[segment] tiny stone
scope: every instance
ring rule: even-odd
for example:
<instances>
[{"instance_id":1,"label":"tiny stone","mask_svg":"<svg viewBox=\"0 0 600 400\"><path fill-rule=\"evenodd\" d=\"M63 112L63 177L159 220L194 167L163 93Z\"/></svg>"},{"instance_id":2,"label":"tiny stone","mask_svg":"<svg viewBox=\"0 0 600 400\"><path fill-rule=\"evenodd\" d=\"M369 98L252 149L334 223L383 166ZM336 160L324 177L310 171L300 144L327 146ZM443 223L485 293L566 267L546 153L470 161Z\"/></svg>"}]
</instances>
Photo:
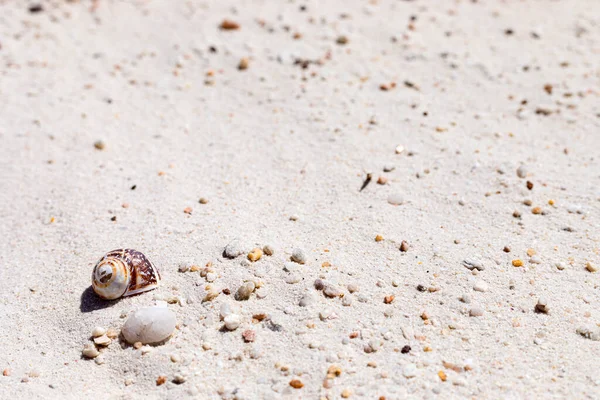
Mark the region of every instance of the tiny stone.
<instances>
[{"instance_id":1,"label":"tiny stone","mask_svg":"<svg viewBox=\"0 0 600 400\"><path fill-rule=\"evenodd\" d=\"M359 291L359 289L358 285L354 284L349 284L347 287L347 288L350 293L354 293Z\"/></svg>"},{"instance_id":2,"label":"tiny stone","mask_svg":"<svg viewBox=\"0 0 600 400\"><path fill-rule=\"evenodd\" d=\"M395 170L395 166L391 165L386 165L383 167L383 171L386 172L391 172Z\"/></svg>"},{"instance_id":3,"label":"tiny stone","mask_svg":"<svg viewBox=\"0 0 600 400\"><path fill-rule=\"evenodd\" d=\"M292 251L291 260L300 264L305 264L307 260L307 259L306 255L302 249L298 248L296 248L293 252Z\"/></svg>"},{"instance_id":4,"label":"tiny stone","mask_svg":"<svg viewBox=\"0 0 600 400\"><path fill-rule=\"evenodd\" d=\"M400 205L404 203L404 199L403 199L402 195L395 193L389 195L387 200L389 204L394 205Z\"/></svg>"},{"instance_id":5,"label":"tiny stone","mask_svg":"<svg viewBox=\"0 0 600 400\"><path fill-rule=\"evenodd\" d=\"M516 172L518 177L521 178L526 178L528 173L527 169L524 165L520 165L522 166L519 166Z\"/></svg>"},{"instance_id":6,"label":"tiny stone","mask_svg":"<svg viewBox=\"0 0 600 400\"><path fill-rule=\"evenodd\" d=\"M273 246L269 245L265 245L263 248L263 250L264 254L268 256L272 256L275 252L275 250Z\"/></svg>"},{"instance_id":7,"label":"tiny stone","mask_svg":"<svg viewBox=\"0 0 600 400\"><path fill-rule=\"evenodd\" d=\"M242 334L242 336L245 342L253 342L255 341L256 333L254 330L245 330Z\"/></svg>"},{"instance_id":8,"label":"tiny stone","mask_svg":"<svg viewBox=\"0 0 600 400\"><path fill-rule=\"evenodd\" d=\"M101 140L99 140L94 143L94 147L98 150L104 150L106 146L104 142Z\"/></svg>"},{"instance_id":9,"label":"tiny stone","mask_svg":"<svg viewBox=\"0 0 600 400\"><path fill-rule=\"evenodd\" d=\"M171 354L170 357L171 362L176 363L181 361L181 357L180 356L175 354Z\"/></svg>"},{"instance_id":10,"label":"tiny stone","mask_svg":"<svg viewBox=\"0 0 600 400\"><path fill-rule=\"evenodd\" d=\"M535 255L531 257L529 261L532 264L541 264L542 262L541 258L537 255Z\"/></svg>"},{"instance_id":11,"label":"tiny stone","mask_svg":"<svg viewBox=\"0 0 600 400\"><path fill-rule=\"evenodd\" d=\"M520 218L521 216L521 215L520 211L516 210L513 213L513 217L516 218Z\"/></svg>"},{"instance_id":12,"label":"tiny stone","mask_svg":"<svg viewBox=\"0 0 600 400\"><path fill-rule=\"evenodd\" d=\"M459 300L464 303L467 304L469 304L471 301L471 299L469 295L467 294L463 294L460 298Z\"/></svg>"},{"instance_id":13,"label":"tiny stone","mask_svg":"<svg viewBox=\"0 0 600 400\"><path fill-rule=\"evenodd\" d=\"M483 316L484 311L483 310L482 308L478 307L472 307L469 312L469 315L472 317L478 317Z\"/></svg>"},{"instance_id":14,"label":"tiny stone","mask_svg":"<svg viewBox=\"0 0 600 400\"><path fill-rule=\"evenodd\" d=\"M324 281L320 279L316 279L314 283L314 285L315 289L320 291L324 289L326 285Z\"/></svg>"},{"instance_id":15,"label":"tiny stone","mask_svg":"<svg viewBox=\"0 0 600 400\"><path fill-rule=\"evenodd\" d=\"M427 290L425 286L420 284L418 285L417 285L416 289L420 292L426 292Z\"/></svg>"},{"instance_id":16,"label":"tiny stone","mask_svg":"<svg viewBox=\"0 0 600 400\"><path fill-rule=\"evenodd\" d=\"M178 384L183 384L186 380L185 376L178 374L177 374L174 376L173 383Z\"/></svg>"},{"instance_id":17,"label":"tiny stone","mask_svg":"<svg viewBox=\"0 0 600 400\"><path fill-rule=\"evenodd\" d=\"M92 337L94 337L95 338L103 335L106 334L106 330L104 328L100 327L97 327L93 329L92 333Z\"/></svg>"},{"instance_id":18,"label":"tiny stone","mask_svg":"<svg viewBox=\"0 0 600 400\"><path fill-rule=\"evenodd\" d=\"M564 270L566 268L566 264L563 262L557 262L555 265L558 270Z\"/></svg>"},{"instance_id":19,"label":"tiny stone","mask_svg":"<svg viewBox=\"0 0 600 400\"><path fill-rule=\"evenodd\" d=\"M401 243L400 247L400 251L405 252L407 252L409 248L408 241L407 243L404 239Z\"/></svg>"},{"instance_id":20,"label":"tiny stone","mask_svg":"<svg viewBox=\"0 0 600 400\"><path fill-rule=\"evenodd\" d=\"M402 347L401 352L402 354L406 354L410 352L411 350L411 346L407 345L406 345Z\"/></svg>"},{"instance_id":21,"label":"tiny stone","mask_svg":"<svg viewBox=\"0 0 600 400\"><path fill-rule=\"evenodd\" d=\"M535 310L538 312L547 314L549 311L547 299L543 297L540 297L535 307Z\"/></svg>"},{"instance_id":22,"label":"tiny stone","mask_svg":"<svg viewBox=\"0 0 600 400\"><path fill-rule=\"evenodd\" d=\"M165 376L159 376L156 380L156 386L159 386L163 384L167 381L167 377Z\"/></svg>"},{"instance_id":23,"label":"tiny stone","mask_svg":"<svg viewBox=\"0 0 600 400\"><path fill-rule=\"evenodd\" d=\"M89 344L87 345L86 345L82 351L82 354L84 357L92 359L97 357L100 353L99 352L93 345Z\"/></svg>"},{"instance_id":24,"label":"tiny stone","mask_svg":"<svg viewBox=\"0 0 600 400\"><path fill-rule=\"evenodd\" d=\"M341 290L338 288L332 285L328 285L324 288L323 292L325 296L332 298L338 297L342 295L343 294Z\"/></svg>"},{"instance_id":25,"label":"tiny stone","mask_svg":"<svg viewBox=\"0 0 600 400\"><path fill-rule=\"evenodd\" d=\"M580 327L576 330L578 334L579 334L585 338L589 339L593 341L600 341L600 329L583 326L585 327Z\"/></svg>"},{"instance_id":26,"label":"tiny stone","mask_svg":"<svg viewBox=\"0 0 600 400\"><path fill-rule=\"evenodd\" d=\"M528 199L525 199L523 202L523 204L527 206L531 206L533 204L532 200Z\"/></svg>"},{"instance_id":27,"label":"tiny stone","mask_svg":"<svg viewBox=\"0 0 600 400\"><path fill-rule=\"evenodd\" d=\"M511 251L510 247L506 246L503 248L503 250L504 252L509 253Z\"/></svg>"},{"instance_id":28,"label":"tiny stone","mask_svg":"<svg viewBox=\"0 0 600 400\"><path fill-rule=\"evenodd\" d=\"M112 340L105 335L104 335L94 338L94 343L99 346L108 346L111 342Z\"/></svg>"},{"instance_id":29,"label":"tiny stone","mask_svg":"<svg viewBox=\"0 0 600 400\"><path fill-rule=\"evenodd\" d=\"M224 318L225 327L229 330L232 331L236 329L240 326L241 322L241 319L239 315L235 314L230 314Z\"/></svg>"},{"instance_id":30,"label":"tiny stone","mask_svg":"<svg viewBox=\"0 0 600 400\"><path fill-rule=\"evenodd\" d=\"M178 268L178 270L180 273L184 273L189 271L190 270L190 266L189 263L181 263Z\"/></svg>"},{"instance_id":31,"label":"tiny stone","mask_svg":"<svg viewBox=\"0 0 600 400\"><path fill-rule=\"evenodd\" d=\"M101 365L105 363L105 361L104 356L100 355L101 356L96 357L94 360L97 365Z\"/></svg>"},{"instance_id":32,"label":"tiny stone","mask_svg":"<svg viewBox=\"0 0 600 400\"><path fill-rule=\"evenodd\" d=\"M235 258L243 254L244 252L240 239L236 238L235 238L228 244L227 245L224 249L223 255L227 258Z\"/></svg>"},{"instance_id":33,"label":"tiny stone","mask_svg":"<svg viewBox=\"0 0 600 400\"><path fill-rule=\"evenodd\" d=\"M241 70L245 70L248 68L249 64L249 60L247 57L243 57L245 58L240 59L238 66L238 69Z\"/></svg>"},{"instance_id":34,"label":"tiny stone","mask_svg":"<svg viewBox=\"0 0 600 400\"><path fill-rule=\"evenodd\" d=\"M262 256L263 252L260 248L254 248L247 256L247 257L251 262L255 262L259 260Z\"/></svg>"},{"instance_id":35,"label":"tiny stone","mask_svg":"<svg viewBox=\"0 0 600 400\"><path fill-rule=\"evenodd\" d=\"M203 197L202 196L199 200L199 203L202 204L206 204L208 203L208 199L207 199Z\"/></svg>"},{"instance_id":36,"label":"tiny stone","mask_svg":"<svg viewBox=\"0 0 600 400\"><path fill-rule=\"evenodd\" d=\"M347 36L341 35L336 39L336 43L340 45L346 45L349 41Z\"/></svg>"},{"instance_id":37,"label":"tiny stone","mask_svg":"<svg viewBox=\"0 0 600 400\"><path fill-rule=\"evenodd\" d=\"M473 287L474 290L476 291L483 292L487 292L489 288L489 285L484 281L477 281Z\"/></svg>"},{"instance_id":38,"label":"tiny stone","mask_svg":"<svg viewBox=\"0 0 600 400\"><path fill-rule=\"evenodd\" d=\"M592 262L587 262L586 265L586 269L590 272L597 272L598 270L597 266L591 263Z\"/></svg>"},{"instance_id":39,"label":"tiny stone","mask_svg":"<svg viewBox=\"0 0 600 400\"><path fill-rule=\"evenodd\" d=\"M483 271L485 269L481 262L477 260L471 259L466 259L462 261L463 266L464 266L470 270L474 270L475 269L479 271Z\"/></svg>"},{"instance_id":40,"label":"tiny stone","mask_svg":"<svg viewBox=\"0 0 600 400\"><path fill-rule=\"evenodd\" d=\"M295 284L300 282L301 280L302 282L302 277L298 274L292 274L287 277L286 276L285 282L289 284Z\"/></svg>"}]
</instances>

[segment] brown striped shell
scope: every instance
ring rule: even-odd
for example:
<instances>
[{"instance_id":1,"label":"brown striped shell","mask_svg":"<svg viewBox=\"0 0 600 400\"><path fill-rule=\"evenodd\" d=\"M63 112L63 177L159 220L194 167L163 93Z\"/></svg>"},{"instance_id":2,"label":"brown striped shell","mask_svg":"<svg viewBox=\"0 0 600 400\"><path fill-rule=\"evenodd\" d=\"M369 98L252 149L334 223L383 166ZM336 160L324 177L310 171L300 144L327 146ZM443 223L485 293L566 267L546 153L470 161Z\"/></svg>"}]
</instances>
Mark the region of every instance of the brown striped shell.
<instances>
[{"instance_id":1,"label":"brown striped shell","mask_svg":"<svg viewBox=\"0 0 600 400\"><path fill-rule=\"evenodd\" d=\"M102 257L95 266L92 275L92 285L96 294L102 298L110 300L125 296L129 296L151 290L158 287L161 278L158 269L141 252L131 249L117 249L109 252Z\"/></svg>"}]
</instances>

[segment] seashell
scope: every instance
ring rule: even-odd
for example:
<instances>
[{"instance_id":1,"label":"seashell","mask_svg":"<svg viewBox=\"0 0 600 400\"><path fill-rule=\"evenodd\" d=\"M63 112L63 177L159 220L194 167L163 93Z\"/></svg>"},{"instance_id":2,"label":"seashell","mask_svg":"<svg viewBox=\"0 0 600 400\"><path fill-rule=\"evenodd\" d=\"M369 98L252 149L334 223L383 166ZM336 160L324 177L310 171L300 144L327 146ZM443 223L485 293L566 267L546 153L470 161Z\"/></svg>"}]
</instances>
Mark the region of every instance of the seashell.
<instances>
[{"instance_id":1,"label":"seashell","mask_svg":"<svg viewBox=\"0 0 600 400\"><path fill-rule=\"evenodd\" d=\"M157 288L161 278L158 270L141 252L131 249L117 249L109 252L102 257L95 266L92 275L92 285L96 294L102 298L109 300L116 299L120 297L134 295Z\"/></svg>"}]
</instances>

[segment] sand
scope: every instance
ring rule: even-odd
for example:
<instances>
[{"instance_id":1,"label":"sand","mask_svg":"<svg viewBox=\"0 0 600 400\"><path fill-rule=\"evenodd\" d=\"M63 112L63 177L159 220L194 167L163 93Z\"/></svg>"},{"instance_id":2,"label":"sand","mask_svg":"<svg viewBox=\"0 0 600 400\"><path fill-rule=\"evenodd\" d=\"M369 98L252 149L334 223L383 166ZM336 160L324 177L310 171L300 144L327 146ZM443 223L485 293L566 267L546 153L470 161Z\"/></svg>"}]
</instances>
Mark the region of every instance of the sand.
<instances>
[{"instance_id":1,"label":"sand","mask_svg":"<svg viewBox=\"0 0 600 400\"><path fill-rule=\"evenodd\" d=\"M600 6L596 0L501 1L101 1L43 1L41 12L29 12L30 2L0 0L0 371L1 398L238 398L441 398L511 399L600 397L600 343L577 334L581 326L600 329L599 274L586 271L586 262L600 266L600 75ZM116 248L134 248L144 253L161 271L163 281L157 290L112 302L101 301L90 289L92 268L104 253ZM168 306L177 315L178 327L169 341L146 352L115 340L102 353L103 365L81 357L95 326L120 330L128 315L161 299L182 301ZM223 258L223 248L236 237L245 251L270 244L276 253L256 261ZM180 262L214 268L217 298L203 303L209 282L197 272L178 272ZM227 302L242 319L239 329L225 331L218 310ZM235 301L236 288L252 278L262 287L246 301ZM317 278L339 290L341 297L329 298L313 287ZM306 264L285 265L296 247L306 252ZM463 260L480 261L483 271L466 269ZM240 25L238 30L219 29L224 18ZM546 299L548 314L534 310L540 296ZM242 332L254 330L255 342L245 343ZM399 206L388 203L389 196L404 200ZM255 314L266 314L262 323L252 319ZM360 192L368 173L373 179ZM247 57L247 69L237 67Z\"/></svg>"}]
</instances>

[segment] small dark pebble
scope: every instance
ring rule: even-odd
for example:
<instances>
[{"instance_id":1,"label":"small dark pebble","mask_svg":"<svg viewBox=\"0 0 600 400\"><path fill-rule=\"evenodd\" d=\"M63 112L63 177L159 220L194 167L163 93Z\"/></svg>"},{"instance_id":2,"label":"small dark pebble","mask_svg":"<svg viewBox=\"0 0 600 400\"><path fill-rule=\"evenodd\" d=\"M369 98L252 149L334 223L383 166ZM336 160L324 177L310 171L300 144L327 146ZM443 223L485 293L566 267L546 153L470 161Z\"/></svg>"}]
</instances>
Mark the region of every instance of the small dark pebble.
<instances>
[{"instance_id":1,"label":"small dark pebble","mask_svg":"<svg viewBox=\"0 0 600 400\"><path fill-rule=\"evenodd\" d=\"M427 289L422 285L420 284L416 287L419 292L425 292Z\"/></svg>"},{"instance_id":2,"label":"small dark pebble","mask_svg":"<svg viewBox=\"0 0 600 400\"><path fill-rule=\"evenodd\" d=\"M324 289L325 287L325 282L320 279L316 279L314 283L314 285L315 289L320 291Z\"/></svg>"},{"instance_id":3,"label":"small dark pebble","mask_svg":"<svg viewBox=\"0 0 600 400\"><path fill-rule=\"evenodd\" d=\"M503 250L504 252L509 253L511 251L510 247L506 246L503 248Z\"/></svg>"},{"instance_id":4,"label":"small dark pebble","mask_svg":"<svg viewBox=\"0 0 600 400\"><path fill-rule=\"evenodd\" d=\"M408 345L406 345L402 347L401 352L403 354L409 353L411 351L411 347Z\"/></svg>"},{"instance_id":5,"label":"small dark pebble","mask_svg":"<svg viewBox=\"0 0 600 400\"><path fill-rule=\"evenodd\" d=\"M118 219L116 218L118 217L114 216L112 218L111 216L111 221L115 221Z\"/></svg>"},{"instance_id":6,"label":"small dark pebble","mask_svg":"<svg viewBox=\"0 0 600 400\"><path fill-rule=\"evenodd\" d=\"M230 295L231 292L229 288L224 288L222 291L222 293L226 295Z\"/></svg>"},{"instance_id":7,"label":"small dark pebble","mask_svg":"<svg viewBox=\"0 0 600 400\"><path fill-rule=\"evenodd\" d=\"M42 12L44 10L42 5L40 4L35 4L33 5L32 5L28 8L29 12L33 14Z\"/></svg>"},{"instance_id":8,"label":"small dark pebble","mask_svg":"<svg viewBox=\"0 0 600 400\"><path fill-rule=\"evenodd\" d=\"M138 185L134 185L129 189L134 190L135 190L137 186Z\"/></svg>"},{"instance_id":9,"label":"small dark pebble","mask_svg":"<svg viewBox=\"0 0 600 400\"><path fill-rule=\"evenodd\" d=\"M518 211L514 211L512 215L513 215L514 218L519 218L521 217L521 213Z\"/></svg>"},{"instance_id":10,"label":"small dark pebble","mask_svg":"<svg viewBox=\"0 0 600 400\"><path fill-rule=\"evenodd\" d=\"M534 185L531 181L527 181L526 184L526 185L528 189L528 190L532 190Z\"/></svg>"},{"instance_id":11,"label":"small dark pebble","mask_svg":"<svg viewBox=\"0 0 600 400\"><path fill-rule=\"evenodd\" d=\"M405 252L407 252L409 248L409 243L403 240L401 243L400 247L400 251Z\"/></svg>"}]
</instances>

